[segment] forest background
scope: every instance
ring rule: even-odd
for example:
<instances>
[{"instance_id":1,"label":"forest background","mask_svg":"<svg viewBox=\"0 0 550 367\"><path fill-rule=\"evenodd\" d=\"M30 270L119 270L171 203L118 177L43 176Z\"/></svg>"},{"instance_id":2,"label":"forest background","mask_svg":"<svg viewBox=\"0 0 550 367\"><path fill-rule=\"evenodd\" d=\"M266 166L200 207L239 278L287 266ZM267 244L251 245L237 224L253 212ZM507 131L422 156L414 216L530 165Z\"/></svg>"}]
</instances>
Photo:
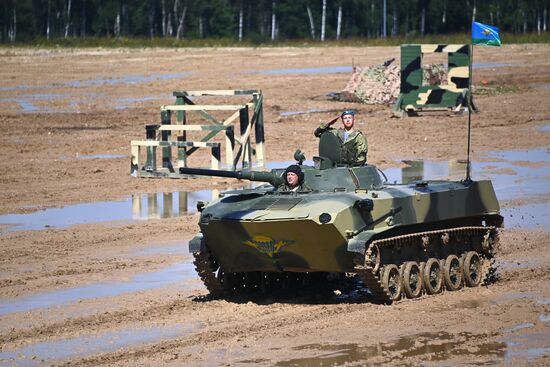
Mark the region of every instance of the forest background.
<instances>
[{"instance_id":1,"label":"forest background","mask_svg":"<svg viewBox=\"0 0 550 367\"><path fill-rule=\"evenodd\" d=\"M186 46L277 44L299 42L314 43L321 42L398 44L408 40L420 40L425 43L432 39L439 43L452 42L469 42L470 26L473 20L497 26L504 34L503 43L527 42L550 42L547 30L549 1L544 0L300 0L1 0L0 43L4 45L21 44L67 46L102 46L106 45L123 46L141 45Z\"/></svg>"}]
</instances>

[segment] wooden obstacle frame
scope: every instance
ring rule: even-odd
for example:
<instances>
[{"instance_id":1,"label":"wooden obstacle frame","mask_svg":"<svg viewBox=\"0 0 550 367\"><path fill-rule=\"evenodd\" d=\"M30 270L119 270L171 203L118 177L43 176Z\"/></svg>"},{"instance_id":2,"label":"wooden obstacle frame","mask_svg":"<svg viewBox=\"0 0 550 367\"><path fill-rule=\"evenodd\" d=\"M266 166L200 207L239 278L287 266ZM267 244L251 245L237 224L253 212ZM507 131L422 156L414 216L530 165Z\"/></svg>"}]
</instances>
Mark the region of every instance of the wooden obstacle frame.
<instances>
[{"instance_id":1,"label":"wooden obstacle frame","mask_svg":"<svg viewBox=\"0 0 550 367\"><path fill-rule=\"evenodd\" d=\"M211 169L219 170L221 165L222 140L225 153L225 165L227 170L251 169L255 157L255 167L262 168L265 163L265 148L263 110L263 96L260 90L206 90L202 91L176 91L172 93L176 98L175 104L161 106L161 124L146 125L146 140L131 141L131 174L138 177L160 177L185 178L189 176L179 173L179 167L188 167L188 158L200 148L209 148L211 155ZM238 104L196 104L192 99L207 96L225 97L238 96L250 97L247 102ZM198 141L189 141L186 134L191 131L203 131L207 133ZM202 124L189 124L189 111L196 111L201 119ZM225 120L219 120L209 112L222 111L233 112ZM162 167L157 167L157 150L161 147ZM144 164L141 165L142 148L146 150ZM219 133L224 135L224 139L219 139ZM238 124L238 134L234 133ZM175 114L175 121L171 120ZM251 141L254 134L254 143Z\"/></svg>"}]
</instances>

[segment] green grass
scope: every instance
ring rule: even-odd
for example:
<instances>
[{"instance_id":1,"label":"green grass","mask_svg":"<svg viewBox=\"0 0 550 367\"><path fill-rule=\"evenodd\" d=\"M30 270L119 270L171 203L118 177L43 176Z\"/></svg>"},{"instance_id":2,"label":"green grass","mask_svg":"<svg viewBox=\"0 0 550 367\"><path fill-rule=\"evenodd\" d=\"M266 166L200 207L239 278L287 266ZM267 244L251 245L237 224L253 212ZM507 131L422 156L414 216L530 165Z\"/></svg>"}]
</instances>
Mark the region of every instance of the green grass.
<instances>
[{"instance_id":1,"label":"green grass","mask_svg":"<svg viewBox=\"0 0 550 367\"><path fill-rule=\"evenodd\" d=\"M432 43L443 44L453 43L458 44L471 43L470 34L452 34L422 36L405 36L369 39L365 38L349 38L338 40L328 40L324 42L308 39L271 41L261 38L246 39L240 43L234 38L208 39L191 39L177 40L173 38L118 38L110 37L60 38L49 40L43 38L27 41L0 44L0 48L23 47L52 48L85 48L89 47L118 48L146 48L161 47L165 48L198 47L332 47L341 46L354 47L377 46L396 46L407 43L424 44ZM550 32L539 35L535 33L521 34L501 34L502 45L511 44L538 43L550 43Z\"/></svg>"}]
</instances>

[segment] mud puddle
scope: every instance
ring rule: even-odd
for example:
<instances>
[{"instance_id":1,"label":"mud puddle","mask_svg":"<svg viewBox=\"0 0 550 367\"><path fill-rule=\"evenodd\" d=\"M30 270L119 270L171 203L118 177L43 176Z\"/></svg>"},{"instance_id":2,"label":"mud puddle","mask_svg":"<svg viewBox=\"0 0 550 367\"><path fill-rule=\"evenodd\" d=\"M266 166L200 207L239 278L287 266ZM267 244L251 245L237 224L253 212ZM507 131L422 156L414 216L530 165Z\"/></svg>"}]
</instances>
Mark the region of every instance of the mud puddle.
<instances>
[{"instance_id":1,"label":"mud puddle","mask_svg":"<svg viewBox=\"0 0 550 367\"><path fill-rule=\"evenodd\" d=\"M193 284L197 277L194 266L190 258L184 261L177 262L159 271L140 273L131 277L128 281L114 282L105 282L47 292L8 301L4 300L0 301L0 316L12 313L29 311L34 309L43 308L49 308L83 300L116 296L126 293L162 288L167 286L176 285L180 288L187 289L201 285L197 284Z\"/></svg>"},{"instance_id":2,"label":"mud puddle","mask_svg":"<svg viewBox=\"0 0 550 367\"><path fill-rule=\"evenodd\" d=\"M403 337L392 342L366 346L362 346L355 344L330 345L326 344L313 344L296 347L292 349L310 352L316 356L293 359L276 363L275 366L306 366L355 364L359 362L369 362L379 364L402 361L406 358L433 361L444 361L456 357L465 358L469 356L475 358L476 363L497 363L504 358L506 351L506 344L502 342L486 342L487 335L477 335L466 333L455 335L444 332L437 333L424 333ZM471 348L463 343L471 340L475 340L476 348Z\"/></svg>"},{"instance_id":3,"label":"mud puddle","mask_svg":"<svg viewBox=\"0 0 550 367\"><path fill-rule=\"evenodd\" d=\"M511 208L501 208L501 214L504 218L506 228L543 228L548 231L550 231L550 203L537 203L535 204L527 204Z\"/></svg>"},{"instance_id":4,"label":"mud puddle","mask_svg":"<svg viewBox=\"0 0 550 367\"><path fill-rule=\"evenodd\" d=\"M92 102L96 102L106 98L110 106L116 110L124 110L133 107L138 103L150 101L163 101L163 104L169 104L174 101L172 96L146 96L142 97L112 98L106 93L89 93L85 94L79 93L73 93L71 94L39 94L41 95L26 94L16 98L0 98L0 103L5 103L14 102L18 104L21 109L10 112L35 113L35 112L46 113L78 113ZM52 101L66 101L64 110L57 107L52 107L45 104ZM37 102L41 103L38 106Z\"/></svg>"},{"instance_id":5,"label":"mud puddle","mask_svg":"<svg viewBox=\"0 0 550 367\"><path fill-rule=\"evenodd\" d=\"M536 298L539 294L538 292L509 292L511 293L507 293L500 297L492 301L493 304L500 305L513 300L530 299Z\"/></svg>"},{"instance_id":6,"label":"mud puddle","mask_svg":"<svg viewBox=\"0 0 550 367\"><path fill-rule=\"evenodd\" d=\"M501 201L523 198L529 198L550 194L550 151L547 147L528 150L488 152L484 156L491 161L476 161L471 163L471 177L475 180L488 179L492 181L497 197ZM407 166L400 168L388 168L384 172L390 182L409 184L416 181L425 180L452 179L457 180L464 179L466 175L466 161L459 161L402 160ZM509 228L531 228L540 227L550 230L550 212L546 203L533 203L500 210L505 218L505 225Z\"/></svg>"},{"instance_id":7,"label":"mud puddle","mask_svg":"<svg viewBox=\"0 0 550 367\"><path fill-rule=\"evenodd\" d=\"M120 77L106 78L100 78L54 83L46 85L19 85L8 87L0 87L0 91L10 91L42 89L67 88L76 88L97 86L106 85L115 85L138 84L176 79L186 77L192 75L192 72L183 72L181 73L155 74L147 75L138 74L130 75L124 75Z\"/></svg>"},{"instance_id":8,"label":"mud puddle","mask_svg":"<svg viewBox=\"0 0 550 367\"><path fill-rule=\"evenodd\" d=\"M507 364L513 365L515 361L528 362L532 362L550 355L550 344L547 331L537 331L526 333L522 333L523 330L529 330L534 327L534 324L526 323L516 326L513 330L509 331L509 335L502 336L498 340L505 342L508 347L505 354L504 362Z\"/></svg>"},{"instance_id":9,"label":"mud puddle","mask_svg":"<svg viewBox=\"0 0 550 367\"><path fill-rule=\"evenodd\" d=\"M60 340L41 342L13 349L3 348L0 352L0 364L24 366L35 366L89 356L101 353L113 352L131 346L142 345L180 337L191 334L203 326L200 322L189 324L183 324L155 326L110 331L92 335L86 335Z\"/></svg>"},{"instance_id":10,"label":"mud puddle","mask_svg":"<svg viewBox=\"0 0 550 367\"><path fill-rule=\"evenodd\" d=\"M189 241L178 241L177 243L160 246L151 247L147 246L146 248L140 249L133 251L131 255L134 257L137 257L153 255L167 255L186 256L190 256L188 244L189 246Z\"/></svg>"},{"instance_id":11,"label":"mud puddle","mask_svg":"<svg viewBox=\"0 0 550 367\"><path fill-rule=\"evenodd\" d=\"M60 93L36 93L32 94L28 94L18 95L14 97L0 97L0 103L5 103L14 102L18 104L21 110L15 112L31 113L36 112L50 113L71 112L79 112L74 108L79 106L74 100L67 104L72 108L69 110L60 110L56 108L55 109L44 105L44 102L75 99L76 98L89 100L98 97L98 93L76 93L72 94Z\"/></svg>"},{"instance_id":12,"label":"mud puddle","mask_svg":"<svg viewBox=\"0 0 550 367\"><path fill-rule=\"evenodd\" d=\"M535 327L535 324L531 323L521 323L507 330L507 332L511 332L511 333L525 329L527 329Z\"/></svg>"},{"instance_id":13,"label":"mud puddle","mask_svg":"<svg viewBox=\"0 0 550 367\"><path fill-rule=\"evenodd\" d=\"M520 259L512 261L506 261L497 259L496 264L499 270L508 271L518 269L533 269L541 267L545 265L541 260L533 259Z\"/></svg>"},{"instance_id":14,"label":"mud puddle","mask_svg":"<svg viewBox=\"0 0 550 367\"><path fill-rule=\"evenodd\" d=\"M50 228L65 228L73 225L115 221L145 220L171 218L197 213L196 205L197 201L211 201L217 199L220 194L220 190L216 189L209 190L170 192L147 193L131 195L122 200L88 203L71 205L60 208L52 208L25 214L14 214L0 215L0 234L10 232L29 230L42 230ZM82 156L75 157L75 159L115 159L125 157L125 155L107 154L100 154L96 155ZM281 162L266 162L266 167L261 169L270 170L280 168L285 168L292 164L296 164L295 160ZM254 188L258 183L247 183L244 188ZM307 160L303 164L313 165L313 161ZM231 187L222 191L231 191ZM60 159L69 159L67 156ZM31 209L34 206L26 206Z\"/></svg>"},{"instance_id":15,"label":"mud puddle","mask_svg":"<svg viewBox=\"0 0 550 367\"><path fill-rule=\"evenodd\" d=\"M545 132L550 132L550 124L546 124L538 128L538 131Z\"/></svg>"},{"instance_id":16,"label":"mud puddle","mask_svg":"<svg viewBox=\"0 0 550 367\"><path fill-rule=\"evenodd\" d=\"M80 107L88 105L93 100L104 98L108 98L112 103L113 108L117 110L124 110L140 102L155 100L173 101L173 97L169 96L148 96L137 98L132 97L111 99L106 93L89 93L74 92L70 93L36 93L22 94L15 96L0 96L0 103L16 102L21 109L13 112L33 113L37 112L46 113L79 113ZM20 85L12 87L1 87L0 92L18 91L25 90L48 90L56 88L76 88L140 84L161 81L183 78L192 74L191 72L186 72L182 73L161 74L143 75L128 75L112 78L100 78L56 83L48 85ZM52 101L58 101L60 100L67 100L67 109L51 108L53 107L43 104ZM36 102L40 103L38 106Z\"/></svg>"},{"instance_id":17,"label":"mud puddle","mask_svg":"<svg viewBox=\"0 0 550 367\"><path fill-rule=\"evenodd\" d=\"M144 220L176 217L196 213L196 201L211 201L219 195L219 190L199 190L201 191L188 192L152 193L132 195L121 201L113 201L89 203L72 205L59 208L51 208L27 214L16 214L0 215L0 225L8 225L0 233L12 232L26 230L42 230L48 228L65 228L73 225L115 221Z\"/></svg>"},{"instance_id":18,"label":"mud puddle","mask_svg":"<svg viewBox=\"0 0 550 367\"><path fill-rule=\"evenodd\" d=\"M484 155L491 161L477 161L471 162L471 175L474 180L492 179L499 200L507 200L550 193L550 151L547 147L521 151L508 151L488 152ZM384 171L390 182L402 183L407 184L419 180L456 179L463 179L466 175L466 161L401 160L408 166L400 168L389 168ZM529 163L534 163L535 167L531 167Z\"/></svg>"},{"instance_id":19,"label":"mud puddle","mask_svg":"<svg viewBox=\"0 0 550 367\"><path fill-rule=\"evenodd\" d=\"M526 161L535 163L538 162L550 163L550 148L544 147L540 148L525 150L518 150L504 151L488 152L485 156L489 158L498 158L507 161L515 162Z\"/></svg>"}]
</instances>

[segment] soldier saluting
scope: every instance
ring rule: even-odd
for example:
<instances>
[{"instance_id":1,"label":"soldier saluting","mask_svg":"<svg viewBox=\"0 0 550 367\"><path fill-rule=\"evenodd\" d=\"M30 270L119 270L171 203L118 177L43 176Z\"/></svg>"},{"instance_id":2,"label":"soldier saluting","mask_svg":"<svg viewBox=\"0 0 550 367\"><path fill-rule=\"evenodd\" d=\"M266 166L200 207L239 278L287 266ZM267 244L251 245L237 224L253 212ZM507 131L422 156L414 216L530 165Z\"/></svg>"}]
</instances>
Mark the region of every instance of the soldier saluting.
<instances>
[{"instance_id":1,"label":"soldier saluting","mask_svg":"<svg viewBox=\"0 0 550 367\"><path fill-rule=\"evenodd\" d=\"M320 137L324 132L329 132L337 136L341 144L342 150L342 162L351 165L362 165L366 163L366 160L368 148L367 140L360 131L354 129L355 113L353 110L344 110L340 116L335 118L326 124L321 124L314 132L315 137ZM343 128L336 129L331 127L340 117L343 123Z\"/></svg>"}]
</instances>

